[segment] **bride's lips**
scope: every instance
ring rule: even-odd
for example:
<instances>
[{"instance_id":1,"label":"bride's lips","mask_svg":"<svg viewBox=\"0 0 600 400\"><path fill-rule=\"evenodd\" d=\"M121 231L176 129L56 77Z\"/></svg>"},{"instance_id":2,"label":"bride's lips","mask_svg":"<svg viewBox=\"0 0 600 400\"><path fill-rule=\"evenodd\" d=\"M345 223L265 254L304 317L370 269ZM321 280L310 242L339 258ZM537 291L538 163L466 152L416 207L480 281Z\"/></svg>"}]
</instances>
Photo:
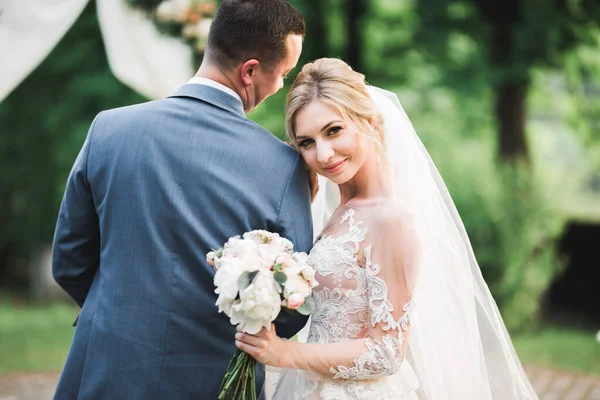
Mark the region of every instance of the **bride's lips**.
<instances>
[{"instance_id":1,"label":"bride's lips","mask_svg":"<svg viewBox=\"0 0 600 400\"><path fill-rule=\"evenodd\" d=\"M324 168L328 173L334 173L339 172L342 168L346 161L346 159L345 159L341 161Z\"/></svg>"}]
</instances>

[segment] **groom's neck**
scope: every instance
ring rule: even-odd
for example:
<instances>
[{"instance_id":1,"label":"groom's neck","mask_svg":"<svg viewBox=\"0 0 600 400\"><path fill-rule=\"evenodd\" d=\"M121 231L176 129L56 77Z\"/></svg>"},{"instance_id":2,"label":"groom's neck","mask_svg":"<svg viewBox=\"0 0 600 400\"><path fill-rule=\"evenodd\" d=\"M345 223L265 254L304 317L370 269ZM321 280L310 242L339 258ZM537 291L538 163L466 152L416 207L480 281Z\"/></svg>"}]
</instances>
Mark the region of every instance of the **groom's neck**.
<instances>
[{"instance_id":1,"label":"groom's neck","mask_svg":"<svg viewBox=\"0 0 600 400\"><path fill-rule=\"evenodd\" d=\"M236 86L235 81L233 78L234 70L229 73L225 71L217 66L212 65L204 63L200 67L198 71L195 76L212 80L225 86L231 89L237 93L241 96L240 91Z\"/></svg>"}]
</instances>

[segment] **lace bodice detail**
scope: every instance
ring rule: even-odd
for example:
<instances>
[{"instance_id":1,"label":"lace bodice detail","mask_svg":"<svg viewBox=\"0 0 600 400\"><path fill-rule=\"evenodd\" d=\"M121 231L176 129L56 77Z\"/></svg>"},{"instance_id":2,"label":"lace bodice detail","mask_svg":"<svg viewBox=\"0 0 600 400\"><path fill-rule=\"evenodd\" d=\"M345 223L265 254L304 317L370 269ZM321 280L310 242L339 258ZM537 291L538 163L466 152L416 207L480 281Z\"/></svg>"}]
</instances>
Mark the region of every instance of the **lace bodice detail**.
<instances>
[{"instance_id":1,"label":"lace bodice detail","mask_svg":"<svg viewBox=\"0 0 600 400\"><path fill-rule=\"evenodd\" d=\"M409 328L412 293L405 293L406 301L395 307L388 297L388 285L380 273L381 267L372 256L378 243L370 243L374 235L369 235L369 228L358 219L355 209L349 209L335 220L336 212L309 254L309 262L316 271L319 284L314 293L316 309L312 315L308 343L343 343L363 339L361 355L346 365L330 366L330 382L306 379L299 375L295 394L297 399L302 399L319 390L324 398L358 398L357 393L367 393L370 400L398 398L386 392L389 387L385 378L399 372L404 359L405 337ZM323 392L332 394L324 397Z\"/></svg>"},{"instance_id":2,"label":"lace bodice detail","mask_svg":"<svg viewBox=\"0 0 600 400\"><path fill-rule=\"evenodd\" d=\"M315 244L309 256L309 263L317 272L317 279L320 285L314 294L317 307L311 318L311 328L308 341L314 343L341 342L359 337L367 327L368 319L368 302L365 270L360 265L357 259L360 243L364 241L367 230L354 220L354 211L350 210L342 216L341 223L348 223L349 227L347 232L337 237L324 234Z\"/></svg>"}]
</instances>

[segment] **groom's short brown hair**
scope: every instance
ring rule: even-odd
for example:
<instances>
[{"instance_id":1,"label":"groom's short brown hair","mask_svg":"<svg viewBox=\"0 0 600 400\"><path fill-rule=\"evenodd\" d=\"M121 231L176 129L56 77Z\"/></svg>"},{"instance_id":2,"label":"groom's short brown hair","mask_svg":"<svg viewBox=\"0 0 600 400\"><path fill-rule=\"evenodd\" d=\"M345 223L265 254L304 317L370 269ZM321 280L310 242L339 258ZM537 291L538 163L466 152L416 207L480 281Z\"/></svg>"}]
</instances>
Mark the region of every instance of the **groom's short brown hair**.
<instances>
[{"instance_id":1,"label":"groom's short brown hair","mask_svg":"<svg viewBox=\"0 0 600 400\"><path fill-rule=\"evenodd\" d=\"M224 68L230 68L241 62L251 59L256 59L262 63L268 68L273 67L285 57L287 52L287 37L291 34L305 36L305 22L301 13L288 3L282 0L223 0L218 8L211 25L208 39L207 54L211 61Z\"/></svg>"}]
</instances>

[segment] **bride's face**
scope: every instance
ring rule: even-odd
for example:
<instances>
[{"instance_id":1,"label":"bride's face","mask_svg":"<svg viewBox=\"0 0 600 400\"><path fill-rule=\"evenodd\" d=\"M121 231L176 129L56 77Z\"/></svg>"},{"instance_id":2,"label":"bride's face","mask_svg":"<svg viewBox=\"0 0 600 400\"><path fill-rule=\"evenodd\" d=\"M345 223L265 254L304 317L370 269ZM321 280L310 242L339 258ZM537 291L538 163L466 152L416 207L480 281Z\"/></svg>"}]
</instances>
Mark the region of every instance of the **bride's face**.
<instances>
[{"instance_id":1,"label":"bride's face","mask_svg":"<svg viewBox=\"0 0 600 400\"><path fill-rule=\"evenodd\" d=\"M345 120L335 108L318 100L314 100L297 113L296 120L296 141L301 154L311 169L318 174L322 175L339 185L347 182L354 177L363 164L369 152L367 141L349 124Z\"/></svg>"}]
</instances>

